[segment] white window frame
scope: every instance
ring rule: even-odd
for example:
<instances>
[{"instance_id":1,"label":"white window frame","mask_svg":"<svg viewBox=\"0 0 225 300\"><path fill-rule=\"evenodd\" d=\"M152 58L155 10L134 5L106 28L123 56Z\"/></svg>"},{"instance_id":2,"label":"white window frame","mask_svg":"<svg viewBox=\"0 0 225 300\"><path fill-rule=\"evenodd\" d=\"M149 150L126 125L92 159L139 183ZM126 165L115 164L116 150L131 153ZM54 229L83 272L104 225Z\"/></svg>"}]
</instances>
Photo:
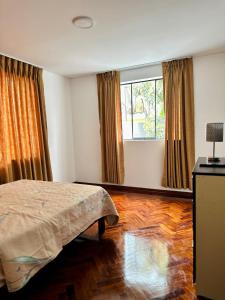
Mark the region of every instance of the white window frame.
<instances>
[{"instance_id":1,"label":"white window frame","mask_svg":"<svg viewBox=\"0 0 225 300\"><path fill-rule=\"evenodd\" d=\"M132 130L132 138L128 139L123 138L124 141L161 141L165 139L163 138L157 138L156 121L156 81L159 80L163 80L163 78L162 76L158 76L158 77L149 78L137 80L122 82L121 81L121 86L130 84L131 86L131 101L132 119L132 126L131 124ZM149 82L151 81L155 81L155 136L154 138L148 137L142 137L138 138L134 137L133 132L133 101L132 88L132 84L145 82Z\"/></svg>"}]
</instances>

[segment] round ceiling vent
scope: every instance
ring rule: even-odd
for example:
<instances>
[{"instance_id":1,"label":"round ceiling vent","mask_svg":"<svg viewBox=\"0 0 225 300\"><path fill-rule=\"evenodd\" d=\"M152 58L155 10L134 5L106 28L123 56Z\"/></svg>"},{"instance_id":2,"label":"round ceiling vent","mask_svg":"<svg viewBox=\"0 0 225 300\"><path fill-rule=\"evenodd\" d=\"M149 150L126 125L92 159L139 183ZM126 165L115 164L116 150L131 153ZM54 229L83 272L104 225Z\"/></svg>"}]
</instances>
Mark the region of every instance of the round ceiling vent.
<instances>
[{"instance_id":1,"label":"round ceiling vent","mask_svg":"<svg viewBox=\"0 0 225 300\"><path fill-rule=\"evenodd\" d=\"M93 27L94 26L94 22L93 19L87 16L78 16L74 18L73 17L72 23L77 27L83 29L89 29Z\"/></svg>"}]
</instances>

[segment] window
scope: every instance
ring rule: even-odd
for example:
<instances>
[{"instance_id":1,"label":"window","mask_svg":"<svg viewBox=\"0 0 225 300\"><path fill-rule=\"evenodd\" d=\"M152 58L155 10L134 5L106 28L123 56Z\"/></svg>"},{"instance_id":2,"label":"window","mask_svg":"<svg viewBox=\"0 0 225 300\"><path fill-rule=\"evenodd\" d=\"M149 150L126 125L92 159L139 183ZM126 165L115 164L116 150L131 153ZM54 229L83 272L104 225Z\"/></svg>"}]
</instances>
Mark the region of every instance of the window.
<instances>
[{"instance_id":1,"label":"window","mask_svg":"<svg viewBox=\"0 0 225 300\"><path fill-rule=\"evenodd\" d=\"M165 121L164 109L163 92L163 82L162 78L158 79L154 79L143 81L127 83L121 84L121 94L122 114L123 136L124 139L164 139Z\"/></svg>"}]
</instances>

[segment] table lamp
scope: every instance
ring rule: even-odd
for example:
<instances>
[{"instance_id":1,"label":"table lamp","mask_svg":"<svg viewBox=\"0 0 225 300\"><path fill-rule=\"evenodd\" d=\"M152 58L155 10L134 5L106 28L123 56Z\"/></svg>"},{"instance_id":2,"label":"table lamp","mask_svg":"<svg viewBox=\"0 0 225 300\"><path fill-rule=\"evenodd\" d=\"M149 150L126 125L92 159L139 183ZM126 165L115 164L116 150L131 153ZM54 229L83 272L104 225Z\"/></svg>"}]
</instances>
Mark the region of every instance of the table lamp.
<instances>
[{"instance_id":1,"label":"table lamp","mask_svg":"<svg viewBox=\"0 0 225 300\"><path fill-rule=\"evenodd\" d=\"M219 157L215 157L215 142L223 142L223 131L224 123L208 123L206 129L206 141L209 142L213 142L213 157L208 157L208 161L211 162L220 162L220 158Z\"/></svg>"}]
</instances>

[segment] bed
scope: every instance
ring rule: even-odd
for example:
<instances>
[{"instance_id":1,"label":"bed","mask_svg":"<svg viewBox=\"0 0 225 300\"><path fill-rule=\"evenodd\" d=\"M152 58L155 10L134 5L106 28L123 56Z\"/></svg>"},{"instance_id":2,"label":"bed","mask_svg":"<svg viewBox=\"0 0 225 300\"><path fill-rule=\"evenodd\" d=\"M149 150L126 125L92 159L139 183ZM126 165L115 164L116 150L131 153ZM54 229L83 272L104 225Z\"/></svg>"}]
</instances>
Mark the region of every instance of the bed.
<instances>
[{"instance_id":1,"label":"bed","mask_svg":"<svg viewBox=\"0 0 225 300\"><path fill-rule=\"evenodd\" d=\"M117 224L119 216L114 204L109 195L103 188L96 186L67 183L61 183L26 180L20 180L0 186L0 287L6 284L9 292L14 292L20 289L42 268L51 261L59 254L63 247L83 232L96 221L101 220L99 230L102 231L103 225L103 218L111 225Z\"/></svg>"}]
</instances>

